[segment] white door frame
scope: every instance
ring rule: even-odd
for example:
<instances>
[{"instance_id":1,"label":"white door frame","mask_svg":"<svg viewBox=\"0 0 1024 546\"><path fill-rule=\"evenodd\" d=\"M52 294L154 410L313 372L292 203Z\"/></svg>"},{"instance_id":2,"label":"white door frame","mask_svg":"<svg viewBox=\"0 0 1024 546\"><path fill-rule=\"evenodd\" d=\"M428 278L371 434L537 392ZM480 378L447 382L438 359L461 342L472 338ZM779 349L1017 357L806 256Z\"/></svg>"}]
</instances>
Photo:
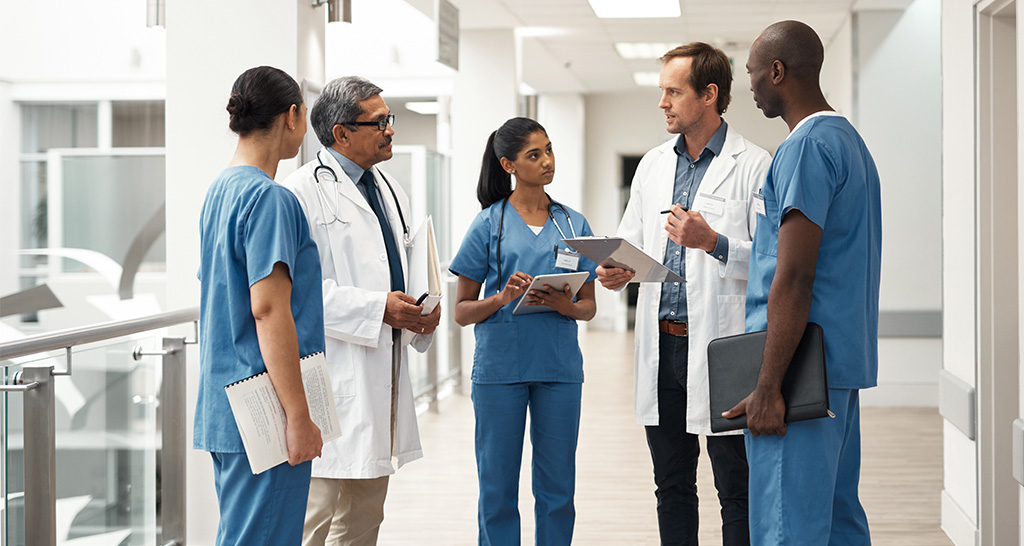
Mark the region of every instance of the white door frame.
<instances>
[{"instance_id":1,"label":"white door frame","mask_svg":"<svg viewBox=\"0 0 1024 546\"><path fill-rule=\"evenodd\" d=\"M976 143L977 173L977 330L978 348L977 389L977 423L979 526L982 546L1020 545L1020 502L1019 487L1012 477L1012 422L1019 413L1019 386L1020 316L1018 250L1019 241L1018 182L1016 0L992 0L976 3L977 135Z\"/></svg>"}]
</instances>

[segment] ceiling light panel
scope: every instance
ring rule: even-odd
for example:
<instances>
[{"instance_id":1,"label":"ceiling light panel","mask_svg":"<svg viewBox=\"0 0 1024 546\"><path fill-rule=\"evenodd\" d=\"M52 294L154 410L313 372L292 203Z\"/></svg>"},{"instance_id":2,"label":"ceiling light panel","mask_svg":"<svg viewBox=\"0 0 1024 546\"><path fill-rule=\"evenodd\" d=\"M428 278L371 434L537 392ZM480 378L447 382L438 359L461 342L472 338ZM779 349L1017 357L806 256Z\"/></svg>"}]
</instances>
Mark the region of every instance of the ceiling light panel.
<instances>
[{"instance_id":1,"label":"ceiling light panel","mask_svg":"<svg viewBox=\"0 0 1024 546\"><path fill-rule=\"evenodd\" d=\"M658 59L667 52L679 45L665 42L654 43L638 42L620 42L615 44L616 50L621 57L628 60L635 59Z\"/></svg>"},{"instance_id":2,"label":"ceiling light panel","mask_svg":"<svg viewBox=\"0 0 1024 546\"><path fill-rule=\"evenodd\" d=\"M633 79L636 85L643 87L659 87L660 72L633 72Z\"/></svg>"},{"instance_id":3,"label":"ceiling light panel","mask_svg":"<svg viewBox=\"0 0 1024 546\"><path fill-rule=\"evenodd\" d=\"M630 1L618 0L588 0L596 16L600 18L675 18L681 15L679 0L634 0Z\"/></svg>"}]
</instances>

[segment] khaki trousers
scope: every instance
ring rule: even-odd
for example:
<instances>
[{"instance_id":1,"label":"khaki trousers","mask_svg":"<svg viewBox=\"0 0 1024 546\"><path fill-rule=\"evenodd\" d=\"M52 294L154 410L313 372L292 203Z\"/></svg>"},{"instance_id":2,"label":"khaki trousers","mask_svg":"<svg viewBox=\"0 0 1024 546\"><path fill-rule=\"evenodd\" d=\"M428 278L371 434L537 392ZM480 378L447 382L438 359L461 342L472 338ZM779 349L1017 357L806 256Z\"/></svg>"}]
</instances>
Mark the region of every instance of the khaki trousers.
<instances>
[{"instance_id":1,"label":"khaki trousers","mask_svg":"<svg viewBox=\"0 0 1024 546\"><path fill-rule=\"evenodd\" d=\"M306 510L302 546L374 546L377 542L378 532L384 516L384 506L389 476L372 479L342 479L312 478Z\"/></svg>"}]
</instances>

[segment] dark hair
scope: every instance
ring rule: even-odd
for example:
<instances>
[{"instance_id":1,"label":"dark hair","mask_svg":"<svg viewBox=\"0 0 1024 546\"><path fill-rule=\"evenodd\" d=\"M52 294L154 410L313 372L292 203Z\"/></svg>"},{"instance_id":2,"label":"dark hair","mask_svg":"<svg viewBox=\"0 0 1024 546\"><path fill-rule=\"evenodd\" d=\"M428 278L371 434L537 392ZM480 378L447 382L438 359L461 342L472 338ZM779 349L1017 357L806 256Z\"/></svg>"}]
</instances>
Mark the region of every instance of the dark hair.
<instances>
[{"instance_id":1,"label":"dark hair","mask_svg":"<svg viewBox=\"0 0 1024 546\"><path fill-rule=\"evenodd\" d=\"M483 209L498 201L509 196L512 192L511 181L511 175L504 170L500 162L501 157L514 161L517 156L525 147L530 136L538 131L547 132L537 121L523 117L517 117L510 119L490 135L484 152L477 190L477 195Z\"/></svg>"},{"instance_id":2,"label":"dark hair","mask_svg":"<svg viewBox=\"0 0 1024 546\"><path fill-rule=\"evenodd\" d=\"M300 106L303 102L300 88L294 79L282 70L267 66L259 66L245 71L234 82L226 109L230 113L229 129L241 136L247 136L254 131L268 130L277 117L290 109L292 105Z\"/></svg>"},{"instance_id":3,"label":"dark hair","mask_svg":"<svg viewBox=\"0 0 1024 546\"><path fill-rule=\"evenodd\" d=\"M691 57L690 83L694 91L700 94L704 93L710 84L715 84L718 88L718 94L716 106L719 115L724 114L731 100L732 67L728 56L720 50L708 44L701 42L694 42L673 48L659 59L663 64L676 57Z\"/></svg>"}]
</instances>

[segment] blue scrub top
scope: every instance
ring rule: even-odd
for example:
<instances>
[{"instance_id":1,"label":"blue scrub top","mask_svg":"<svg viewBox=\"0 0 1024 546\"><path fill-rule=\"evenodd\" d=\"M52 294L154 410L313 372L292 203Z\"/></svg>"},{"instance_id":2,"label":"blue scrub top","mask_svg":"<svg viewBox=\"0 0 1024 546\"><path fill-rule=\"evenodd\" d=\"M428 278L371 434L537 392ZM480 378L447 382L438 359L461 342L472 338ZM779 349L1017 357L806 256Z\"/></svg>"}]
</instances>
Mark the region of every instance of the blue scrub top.
<instances>
[{"instance_id":1,"label":"blue scrub top","mask_svg":"<svg viewBox=\"0 0 1024 546\"><path fill-rule=\"evenodd\" d=\"M779 228L786 213L796 208L823 230L816 266L809 320L822 326L824 332L828 385L835 389L857 389L875 386L877 382L877 336L881 243L880 180L873 160L862 138L844 117L833 115L819 115L805 121L779 146L762 189L766 215L758 215L750 262L746 303L746 328L748 332L767 328L767 297L776 269Z\"/></svg>"},{"instance_id":2,"label":"blue scrub top","mask_svg":"<svg viewBox=\"0 0 1024 546\"><path fill-rule=\"evenodd\" d=\"M471 379L474 383L499 384L526 382L558 382L579 383L583 381L582 356L578 342L576 321L556 312L516 315L511 314L520 299L515 299L475 326L476 345ZM505 207L501 246L502 279L498 280L497 263L497 242L503 199L480 212L474 220L449 268L452 273L484 284L482 299L497 294L514 273L521 271L532 276L573 271L555 267L556 255L555 246L563 250L568 248L560 239L571 236L574 228L576 236L591 236L593 232L584 216L569 207L552 206L551 213L540 233L535 234L510 204ZM589 272L587 282L596 280L596 264L581 255L577 270Z\"/></svg>"},{"instance_id":3,"label":"blue scrub top","mask_svg":"<svg viewBox=\"0 0 1024 546\"><path fill-rule=\"evenodd\" d=\"M203 206L200 223L201 263L199 274L201 285L200 326L200 381L194 425L194 447L212 452L243 453L244 448L224 390L226 385L266 371L256 333L256 325L251 311L250 286L269 275L277 261L286 264L292 281L291 308L297 333L300 355L307 355L325 349L321 272L318 252L302 210L295 196L256 167L238 166L225 169L210 187Z\"/></svg>"}]
</instances>

